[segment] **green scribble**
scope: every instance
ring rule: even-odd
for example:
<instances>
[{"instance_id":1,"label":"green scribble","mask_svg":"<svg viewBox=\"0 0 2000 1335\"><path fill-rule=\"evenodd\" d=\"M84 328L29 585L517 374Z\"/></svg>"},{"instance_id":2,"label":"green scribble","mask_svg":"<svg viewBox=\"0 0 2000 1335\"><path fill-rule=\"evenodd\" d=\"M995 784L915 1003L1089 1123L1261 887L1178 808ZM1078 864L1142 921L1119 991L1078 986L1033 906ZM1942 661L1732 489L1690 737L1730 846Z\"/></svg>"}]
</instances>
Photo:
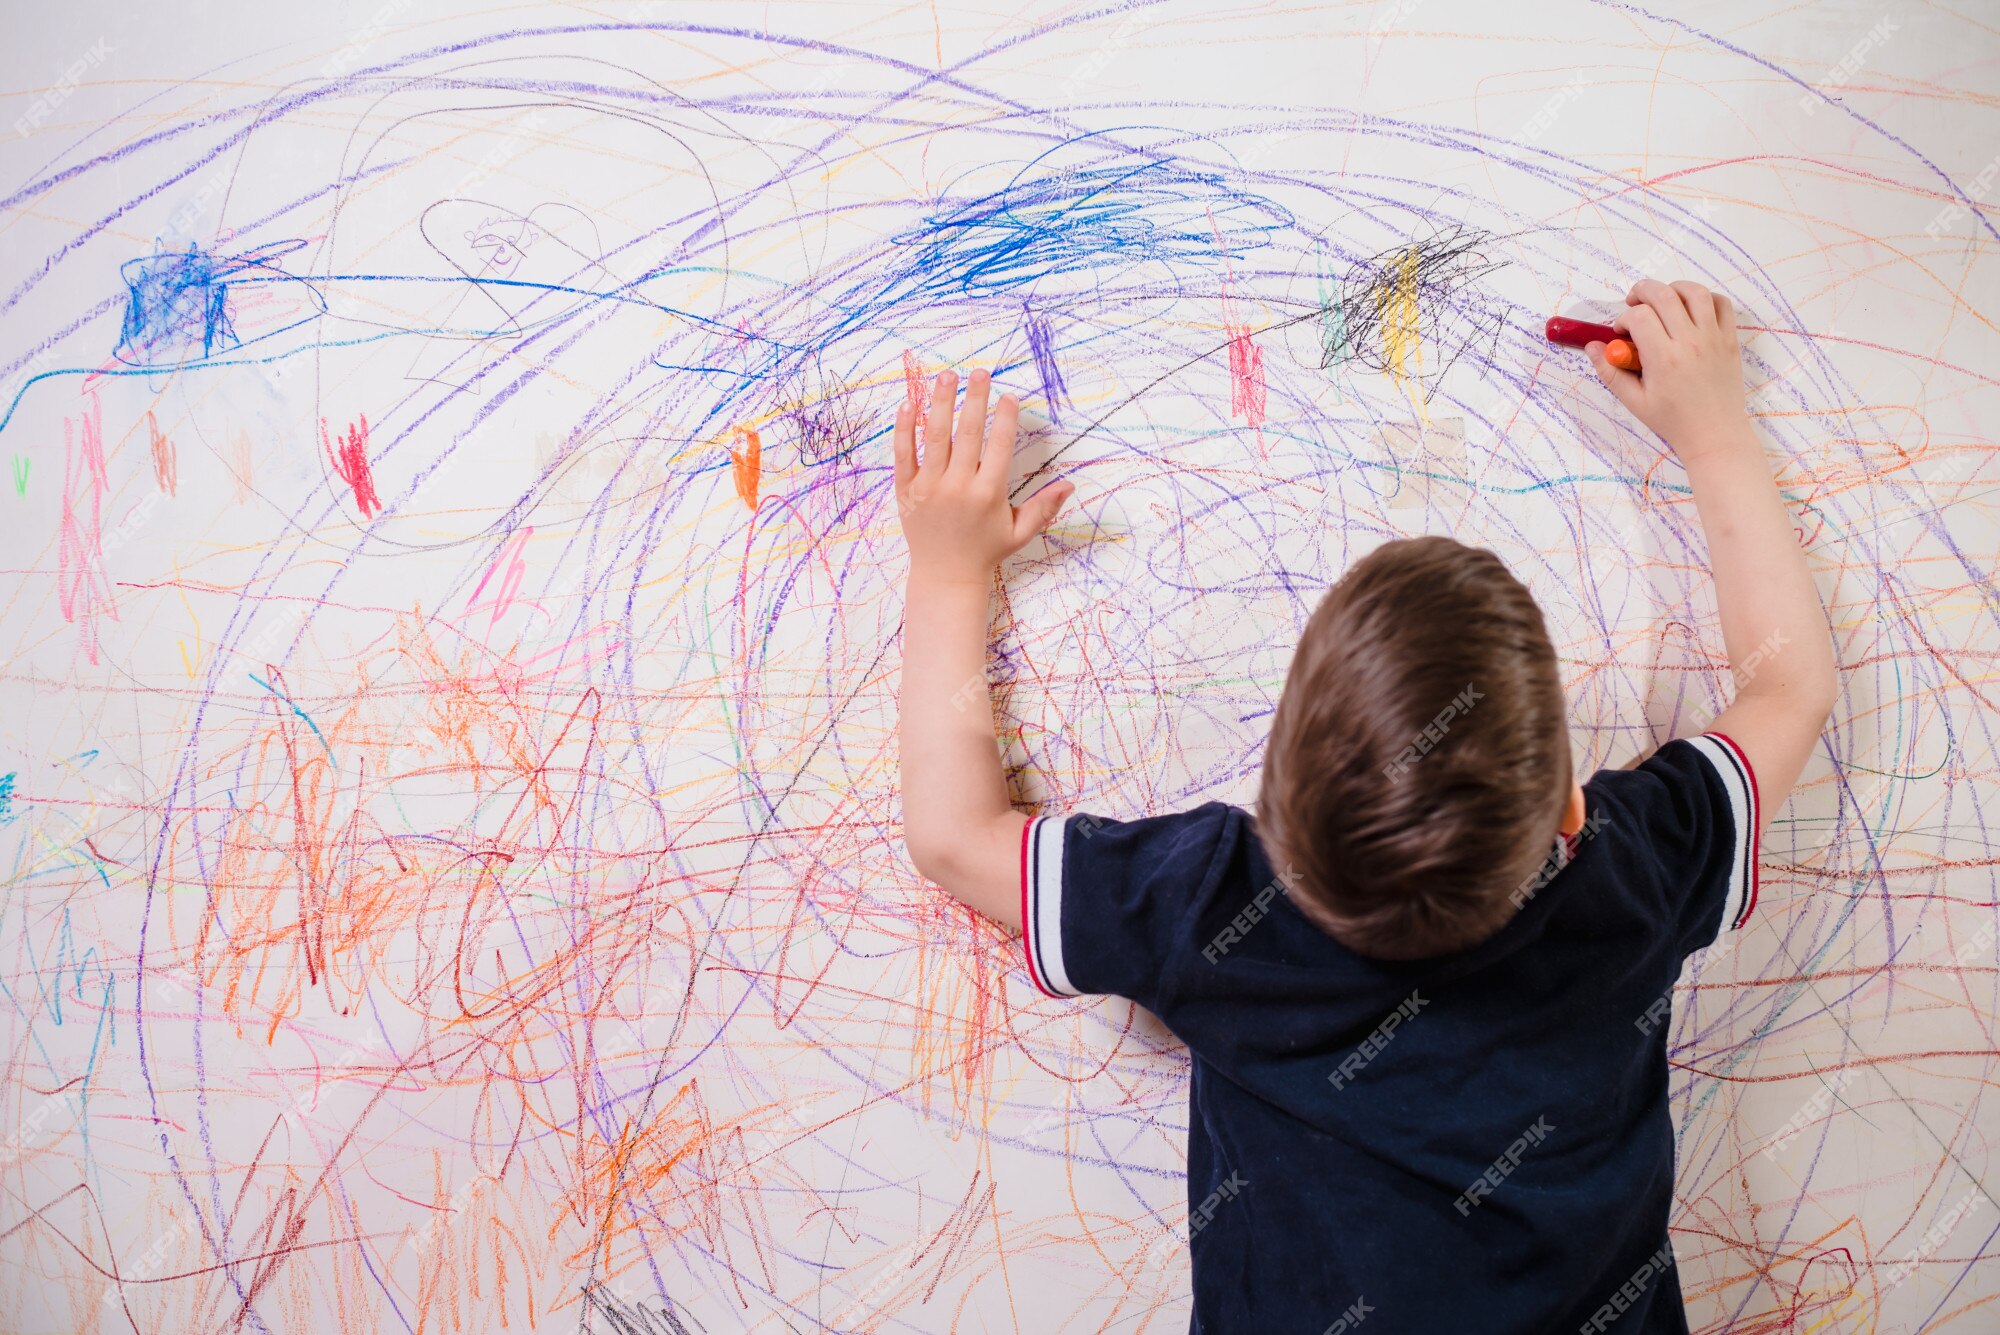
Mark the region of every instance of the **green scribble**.
<instances>
[{"instance_id":1,"label":"green scribble","mask_svg":"<svg viewBox=\"0 0 2000 1335\"><path fill-rule=\"evenodd\" d=\"M1321 318L1321 368L1332 372L1350 357L1345 305L1339 298L1337 287L1330 285L1323 269L1318 277L1318 293Z\"/></svg>"}]
</instances>

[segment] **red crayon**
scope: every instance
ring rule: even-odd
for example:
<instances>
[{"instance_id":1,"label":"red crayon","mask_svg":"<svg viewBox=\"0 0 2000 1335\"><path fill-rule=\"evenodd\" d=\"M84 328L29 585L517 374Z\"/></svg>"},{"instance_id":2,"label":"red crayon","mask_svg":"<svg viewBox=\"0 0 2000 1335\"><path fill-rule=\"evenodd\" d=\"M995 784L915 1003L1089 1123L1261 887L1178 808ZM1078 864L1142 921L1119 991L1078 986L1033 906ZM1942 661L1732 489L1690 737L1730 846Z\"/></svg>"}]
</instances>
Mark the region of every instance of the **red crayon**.
<instances>
[{"instance_id":1,"label":"red crayon","mask_svg":"<svg viewBox=\"0 0 2000 1335\"><path fill-rule=\"evenodd\" d=\"M1581 348L1594 340L1606 343L1605 357L1610 364L1624 370L1639 371L1640 361L1636 347L1623 333L1611 326L1555 316L1548 319L1545 329L1546 340L1559 345Z\"/></svg>"}]
</instances>

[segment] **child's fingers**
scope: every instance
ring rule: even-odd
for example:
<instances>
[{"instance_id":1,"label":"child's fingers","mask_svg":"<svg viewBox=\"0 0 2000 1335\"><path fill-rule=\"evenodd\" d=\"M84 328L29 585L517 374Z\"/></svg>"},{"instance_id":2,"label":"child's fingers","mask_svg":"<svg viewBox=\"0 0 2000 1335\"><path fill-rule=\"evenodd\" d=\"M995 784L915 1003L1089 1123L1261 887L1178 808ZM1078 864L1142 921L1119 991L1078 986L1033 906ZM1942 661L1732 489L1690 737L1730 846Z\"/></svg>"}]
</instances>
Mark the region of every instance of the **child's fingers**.
<instances>
[{"instance_id":1,"label":"child's fingers","mask_svg":"<svg viewBox=\"0 0 2000 1335\"><path fill-rule=\"evenodd\" d=\"M950 371L942 371L935 377L925 430L923 451L918 470L925 475L941 473L949 462L951 451L951 411L956 388L956 375Z\"/></svg>"},{"instance_id":2,"label":"child's fingers","mask_svg":"<svg viewBox=\"0 0 2000 1335\"><path fill-rule=\"evenodd\" d=\"M1715 293L1712 298L1718 328L1728 335L1733 345L1737 336L1737 326L1735 309L1730 299L1723 294Z\"/></svg>"},{"instance_id":3,"label":"child's fingers","mask_svg":"<svg viewBox=\"0 0 2000 1335\"><path fill-rule=\"evenodd\" d=\"M1688 280L1680 280L1668 285L1681 299L1696 330L1705 332L1716 328L1715 309L1712 293L1704 286Z\"/></svg>"},{"instance_id":4,"label":"child's fingers","mask_svg":"<svg viewBox=\"0 0 2000 1335\"><path fill-rule=\"evenodd\" d=\"M1656 314L1663 329L1676 338L1690 336L1694 330L1693 322L1679 294L1662 282L1652 279L1643 279L1634 285L1627 297L1628 306L1638 309L1650 309Z\"/></svg>"},{"instance_id":5,"label":"child's fingers","mask_svg":"<svg viewBox=\"0 0 2000 1335\"><path fill-rule=\"evenodd\" d=\"M974 473L978 467L989 404L990 373L982 368L971 373L952 441L952 472Z\"/></svg>"},{"instance_id":6,"label":"child's fingers","mask_svg":"<svg viewBox=\"0 0 2000 1335\"><path fill-rule=\"evenodd\" d=\"M917 473L915 434L915 414L913 405L906 400L897 410L894 427L892 432L895 487L899 494L905 492Z\"/></svg>"},{"instance_id":7,"label":"child's fingers","mask_svg":"<svg viewBox=\"0 0 2000 1335\"><path fill-rule=\"evenodd\" d=\"M979 460L979 475L997 490L1004 489L1011 468L1018 427L1019 402L1012 393L1002 393L994 412L992 424L986 436Z\"/></svg>"},{"instance_id":8,"label":"child's fingers","mask_svg":"<svg viewBox=\"0 0 2000 1335\"><path fill-rule=\"evenodd\" d=\"M1621 403L1636 413L1644 392L1641 377L1636 373L1613 366L1606 358L1606 343L1592 340L1584 349L1599 378Z\"/></svg>"},{"instance_id":9,"label":"child's fingers","mask_svg":"<svg viewBox=\"0 0 2000 1335\"><path fill-rule=\"evenodd\" d=\"M1016 550L1048 526L1074 491L1074 484L1067 481L1058 481L1045 486L1022 505L1014 509L1013 518L1013 546Z\"/></svg>"},{"instance_id":10,"label":"child's fingers","mask_svg":"<svg viewBox=\"0 0 2000 1335\"><path fill-rule=\"evenodd\" d=\"M1671 338L1664 326L1657 310L1650 304L1638 303L1621 312L1613 321L1614 326L1627 335L1638 348L1642 364L1658 364L1664 360ZM1671 297L1677 306L1679 297Z\"/></svg>"}]
</instances>

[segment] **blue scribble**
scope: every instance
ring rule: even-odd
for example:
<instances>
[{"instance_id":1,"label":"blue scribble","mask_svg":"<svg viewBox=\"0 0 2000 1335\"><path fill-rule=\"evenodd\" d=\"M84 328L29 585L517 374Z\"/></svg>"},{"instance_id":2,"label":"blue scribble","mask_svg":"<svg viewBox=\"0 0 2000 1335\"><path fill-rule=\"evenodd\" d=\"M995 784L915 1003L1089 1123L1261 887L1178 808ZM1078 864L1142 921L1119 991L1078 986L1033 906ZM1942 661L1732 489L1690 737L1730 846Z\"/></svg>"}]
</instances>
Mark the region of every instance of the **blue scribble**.
<instances>
[{"instance_id":1,"label":"blue scribble","mask_svg":"<svg viewBox=\"0 0 2000 1335\"><path fill-rule=\"evenodd\" d=\"M1053 331L1048 316L1026 313L1026 335L1030 351L1039 376L1046 411L1052 424L1061 425L1061 409L1067 390L1056 356Z\"/></svg>"},{"instance_id":2,"label":"blue scribble","mask_svg":"<svg viewBox=\"0 0 2000 1335\"><path fill-rule=\"evenodd\" d=\"M13 809L14 790L17 777L17 772L10 772L0 777L0 826L12 824L17 818L18 813Z\"/></svg>"},{"instance_id":3,"label":"blue scribble","mask_svg":"<svg viewBox=\"0 0 2000 1335\"><path fill-rule=\"evenodd\" d=\"M333 755L329 743L315 721L283 692L274 685L253 673L249 675L251 680L286 704L298 718L306 722L327 752L330 759Z\"/></svg>"},{"instance_id":4,"label":"blue scribble","mask_svg":"<svg viewBox=\"0 0 2000 1335\"><path fill-rule=\"evenodd\" d=\"M1283 211L1254 196L1230 191L1217 175L1171 162L1147 163L1017 176L1004 190L944 204L921 227L898 234L893 243L907 249L902 273L891 277L891 295L939 299L975 294L1018 293L1046 278L1128 269L1138 264L1199 265L1206 271L1261 244L1290 221Z\"/></svg>"},{"instance_id":5,"label":"blue scribble","mask_svg":"<svg viewBox=\"0 0 2000 1335\"><path fill-rule=\"evenodd\" d=\"M214 257L191 243L184 252L166 251L124 263L120 271L129 293L117 351L118 360L136 365L207 359L219 349L234 347L239 342L230 321L227 277L241 270L240 262Z\"/></svg>"}]
</instances>

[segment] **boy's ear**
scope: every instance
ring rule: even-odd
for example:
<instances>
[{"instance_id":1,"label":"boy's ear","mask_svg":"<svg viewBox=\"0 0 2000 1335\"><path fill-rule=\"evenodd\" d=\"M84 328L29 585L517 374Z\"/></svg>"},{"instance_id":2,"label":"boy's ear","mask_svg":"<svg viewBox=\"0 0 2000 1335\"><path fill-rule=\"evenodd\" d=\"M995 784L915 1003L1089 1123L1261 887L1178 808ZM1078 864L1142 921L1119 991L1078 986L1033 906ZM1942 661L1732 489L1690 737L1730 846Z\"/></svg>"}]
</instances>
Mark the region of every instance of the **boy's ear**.
<instances>
[{"instance_id":1,"label":"boy's ear","mask_svg":"<svg viewBox=\"0 0 2000 1335\"><path fill-rule=\"evenodd\" d=\"M1586 817L1585 795L1580 785L1573 782L1572 787L1559 823L1560 832L1566 836L1574 835L1583 829Z\"/></svg>"}]
</instances>

